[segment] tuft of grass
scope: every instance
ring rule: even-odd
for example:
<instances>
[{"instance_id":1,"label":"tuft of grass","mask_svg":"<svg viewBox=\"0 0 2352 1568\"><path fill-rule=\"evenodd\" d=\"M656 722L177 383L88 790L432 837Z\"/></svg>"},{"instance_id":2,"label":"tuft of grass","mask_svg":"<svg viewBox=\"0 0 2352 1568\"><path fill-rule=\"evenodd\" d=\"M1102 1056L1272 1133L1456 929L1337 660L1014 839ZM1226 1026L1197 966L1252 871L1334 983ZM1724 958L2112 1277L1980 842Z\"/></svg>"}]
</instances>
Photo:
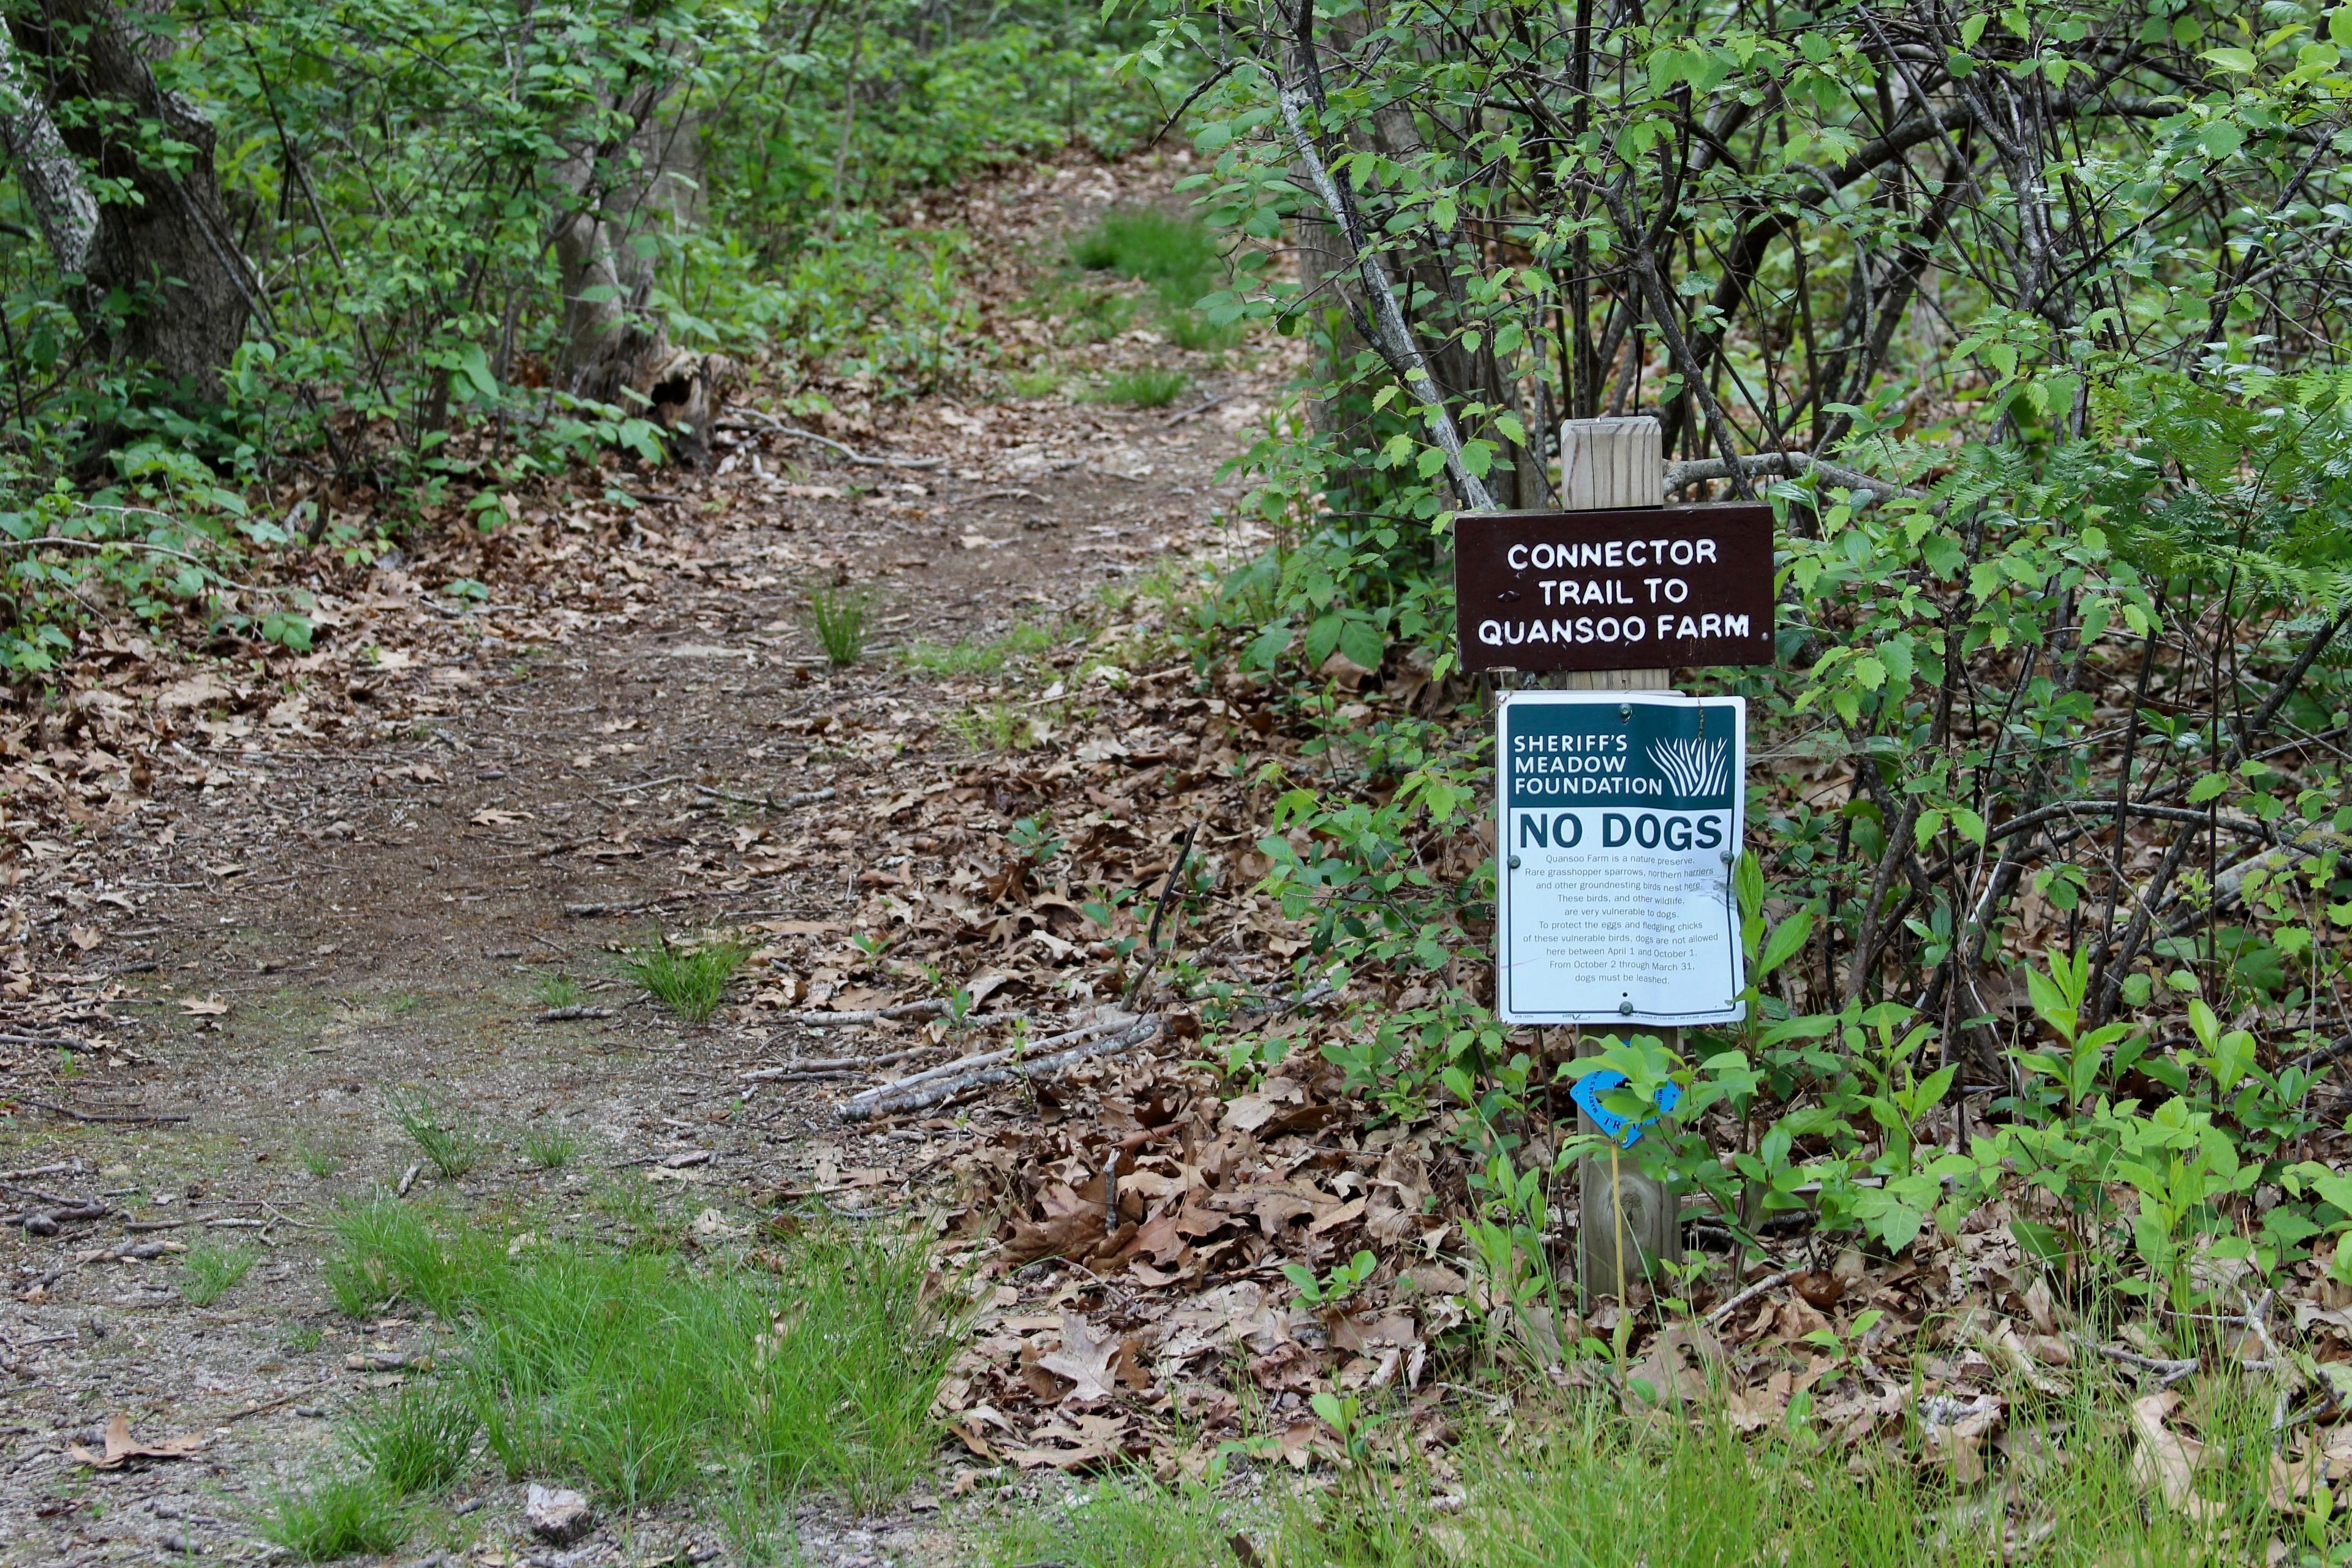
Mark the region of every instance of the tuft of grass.
<instances>
[{"instance_id":1,"label":"tuft of grass","mask_svg":"<svg viewBox=\"0 0 2352 1568\"><path fill-rule=\"evenodd\" d=\"M738 942L721 941L689 949L675 946L658 931L655 946L628 951L620 962L623 973L689 1024L700 1024L711 1017L723 998L728 983L748 956L748 950Z\"/></svg>"},{"instance_id":2,"label":"tuft of grass","mask_svg":"<svg viewBox=\"0 0 2352 1568\"><path fill-rule=\"evenodd\" d=\"M571 1164L579 1155L581 1143L567 1123L561 1119L550 1119L527 1124L522 1132L523 1151L528 1163L541 1170L558 1169Z\"/></svg>"},{"instance_id":3,"label":"tuft of grass","mask_svg":"<svg viewBox=\"0 0 2352 1568\"><path fill-rule=\"evenodd\" d=\"M1016 372L1006 379L1007 389L1013 397L1024 400L1050 399L1062 390L1063 379L1060 374L1049 369Z\"/></svg>"},{"instance_id":4,"label":"tuft of grass","mask_svg":"<svg viewBox=\"0 0 2352 1568\"><path fill-rule=\"evenodd\" d=\"M1034 713L1003 700L975 706L948 718L947 726L969 751L979 752L1021 751L1044 743L1052 734L1048 724Z\"/></svg>"},{"instance_id":5,"label":"tuft of grass","mask_svg":"<svg viewBox=\"0 0 2352 1568\"><path fill-rule=\"evenodd\" d=\"M345 1430L346 1447L365 1464L370 1474L399 1496L442 1492L457 1480L471 1461L481 1422L469 1402L438 1384L412 1384L355 1418Z\"/></svg>"},{"instance_id":6,"label":"tuft of grass","mask_svg":"<svg viewBox=\"0 0 2352 1568\"><path fill-rule=\"evenodd\" d=\"M413 1522L405 1504L391 1488L374 1475L327 1476L302 1489L273 1494L258 1523L260 1535L302 1561L323 1562L361 1554L384 1556L395 1551L407 1541Z\"/></svg>"},{"instance_id":7,"label":"tuft of grass","mask_svg":"<svg viewBox=\"0 0 2352 1568\"><path fill-rule=\"evenodd\" d=\"M326 1260L326 1278L341 1310L352 1317L372 1316L404 1296L436 1313L447 1315L463 1300L469 1282L493 1265L500 1247L487 1233L464 1227L436 1226L429 1205L412 1205L388 1196L347 1205L331 1221L339 1249Z\"/></svg>"},{"instance_id":8,"label":"tuft of grass","mask_svg":"<svg viewBox=\"0 0 2352 1568\"><path fill-rule=\"evenodd\" d=\"M1116 374L1084 394L1085 401L1118 404L1140 407L1162 407L1174 401L1189 384L1189 378L1182 372L1150 366Z\"/></svg>"},{"instance_id":9,"label":"tuft of grass","mask_svg":"<svg viewBox=\"0 0 2352 1568\"><path fill-rule=\"evenodd\" d=\"M339 1168L343 1158L343 1151L331 1145L305 1140L298 1148L298 1157L304 1169L315 1178L323 1179L332 1175Z\"/></svg>"},{"instance_id":10,"label":"tuft of grass","mask_svg":"<svg viewBox=\"0 0 2352 1568\"><path fill-rule=\"evenodd\" d=\"M913 667L935 675L960 676L993 673L1018 660L1035 658L1050 651L1055 643L1053 628L1032 622L1020 622L994 639L964 639L949 646L919 641L908 646L903 657Z\"/></svg>"},{"instance_id":11,"label":"tuft of grass","mask_svg":"<svg viewBox=\"0 0 2352 1568\"><path fill-rule=\"evenodd\" d=\"M1206 290L1220 264L1215 239L1202 223L1148 207L1112 210L1068 245L1071 261L1086 270L1112 272L1150 284L1166 304L1187 309Z\"/></svg>"},{"instance_id":12,"label":"tuft of grass","mask_svg":"<svg viewBox=\"0 0 2352 1568\"><path fill-rule=\"evenodd\" d=\"M1171 313L1165 323L1170 340L1182 349L1207 352L1221 351L1237 346L1245 338L1245 327L1239 320L1221 324L1212 321L1206 314L1193 310Z\"/></svg>"},{"instance_id":13,"label":"tuft of grass","mask_svg":"<svg viewBox=\"0 0 2352 1568\"><path fill-rule=\"evenodd\" d=\"M577 981L563 973L550 972L536 975L533 984L534 994L544 1007L551 1010L580 1005L584 993Z\"/></svg>"},{"instance_id":14,"label":"tuft of grass","mask_svg":"<svg viewBox=\"0 0 2352 1568\"><path fill-rule=\"evenodd\" d=\"M476 1169L488 1151L478 1135L436 1107L422 1090L397 1089L386 1092L386 1110L443 1179L456 1180Z\"/></svg>"},{"instance_id":15,"label":"tuft of grass","mask_svg":"<svg viewBox=\"0 0 2352 1568\"><path fill-rule=\"evenodd\" d=\"M811 1488L835 1488L861 1510L873 1508L926 1471L935 1440L928 1408L956 1347L957 1326L926 1291L928 1254L917 1239L804 1233L776 1258L777 1274L700 1273L677 1252L619 1251L560 1241L509 1253L499 1237L409 1205L347 1214L332 1267L352 1276L383 1279L393 1292L425 1302L462 1333L462 1388L490 1450L510 1479L553 1477L582 1482L622 1507L639 1507L729 1488L743 1501L772 1505Z\"/></svg>"},{"instance_id":16,"label":"tuft of grass","mask_svg":"<svg viewBox=\"0 0 2352 1568\"><path fill-rule=\"evenodd\" d=\"M870 595L862 589L818 584L810 589L809 605L811 625L830 664L843 668L856 665L863 656L867 637Z\"/></svg>"},{"instance_id":17,"label":"tuft of grass","mask_svg":"<svg viewBox=\"0 0 2352 1568\"><path fill-rule=\"evenodd\" d=\"M193 1247L182 1259L181 1294L193 1305L200 1308L209 1306L243 1280L257 1260L257 1254L242 1245L222 1245L205 1240Z\"/></svg>"}]
</instances>

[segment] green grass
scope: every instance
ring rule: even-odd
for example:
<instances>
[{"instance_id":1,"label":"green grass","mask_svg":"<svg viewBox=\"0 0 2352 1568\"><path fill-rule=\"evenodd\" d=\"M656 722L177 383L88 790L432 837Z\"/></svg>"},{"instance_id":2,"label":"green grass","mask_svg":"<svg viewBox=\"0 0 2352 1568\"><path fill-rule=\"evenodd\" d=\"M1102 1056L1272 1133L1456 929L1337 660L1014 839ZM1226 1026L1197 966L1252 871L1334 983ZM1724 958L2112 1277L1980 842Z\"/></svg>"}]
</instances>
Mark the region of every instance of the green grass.
<instances>
[{"instance_id":1,"label":"green grass","mask_svg":"<svg viewBox=\"0 0 2352 1568\"><path fill-rule=\"evenodd\" d=\"M1170 313L1164 322L1170 340L1183 349L1205 352L1221 351L1237 346L1245 337L1245 326L1239 320L1221 324L1213 322L1203 313L1193 310Z\"/></svg>"},{"instance_id":2,"label":"green grass","mask_svg":"<svg viewBox=\"0 0 2352 1568\"><path fill-rule=\"evenodd\" d=\"M324 1562L361 1554L384 1556L397 1550L408 1539L412 1522L407 1507L391 1488L373 1475L327 1476L300 1489L278 1492L270 1498L257 1523L260 1535L304 1562Z\"/></svg>"},{"instance_id":3,"label":"green grass","mask_svg":"<svg viewBox=\"0 0 2352 1568\"><path fill-rule=\"evenodd\" d=\"M1021 751L1043 743L1048 733L1043 721L1034 711L1002 700L975 706L948 717L944 724L967 750L978 752Z\"/></svg>"},{"instance_id":4,"label":"green grass","mask_svg":"<svg viewBox=\"0 0 2352 1568\"><path fill-rule=\"evenodd\" d=\"M457 1481L470 1463L481 1423L469 1401L438 1383L410 1384L394 1395L380 1401L352 1422L345 1434L346 1447L364 1463L370 1474L399 1496L442 1492Z\"/></svg>"},{"instance_id":5,"label":"green grass","mask_svg":"<svg viewBox=\"0 0 2352 1568\"><path fill-rule=\"evenodd\" d=\"M1035 623L1020 622L994 639L965 639L949 646L918 641L906 647L903 657L908 665L934 675L961 676L995 673L1014 661L1040 657L1052 649L1055 640L1054 628Z\"/></svg>"},{"instance_id":6,"label":"green grass","mask_svg":"<svg viewBox=\"0 0 2352 1568\"><path fill-rule=\"evenodd\" d=\"M870 597L865 590L818 584L809 593L809 610L812 627L830 664L843 668L856 665L863 656L867 637Z\"/></svg>"},{"instance_id":7,"label":"green grass","mask_svg":"<svg viewBox=\"0 0 2352 1568\"><path fill-rule=\"evenodd\" d=\"M521 1139L525 1157L531 1165L541 1170L558 1169L571 1164L580 1154L581 1143L567 1123L558 1117L529 1123L523 1130Z\"/></svg>"},{"instance_id":8,"label":"green grass","mask_svg":"<svg viewBox=\"0 0 2352 1568\"><path fill-rule=\"evenodd\" d=\"M1190 384L1188 376L1182 372L1154 367L1145 367L1116 374L1083 393L1083 401L1118 404L1139 407L1163 407L1175 400Z\"/></svg>"},{"instance_id":9,"label":"green grass","mask_svg":"<svg viewBox=\"0 0 2352 1568\"><path fill-rule=\"evenodd\" d=\"M182 1259L181 1292L192 1306L208 1307L243 1280L257 1261L257 1254L242 1245L224 1245L205 1241L195 1244Z\"/></svg>"},{"instance_id":10,"label":"green grass","mask_svg":"<svg viewBox=\"0 0 2352 1568\"><path fill-rule=\"evenodd\" d=\"M1070 243L1069 253L1073 264L1090 271L1112 273L1146 283L1157 298L1161 326L1177 346L1194 351L1218 351L1236 346L1245 335L1242 323L1214 324L1194 307L1202 298L1225 286L1224 270L1213 235L1199 221L1148 208L1115 210Z\"/></svg>"},{"instance_id":11,"label":"green grass","mask_svg":"<svg viewBox=\"0 0 2352 1568\"><path fill-rule=\"evenodd\" d=\"M560 973L544 973L536 976L533 983L534 993L543 1007L551 1010L580 1005L584 994L579 984L570 976Z\"/></svg>"},{"instance_id":12,"label":"green grass","mask_svg":"<svg viewBox=\"0 0 2352 1568\"><path fill-rule=\"evenodd\" d=\"M1013 397L1025 400L1045 399L1056 395L1062 389L1064 379L1060 373L1050 369L1014 372L1006 381L1007 390Z\"/></svg>"},{"instance_id":13,"label":"green grass","mask_svg":"<svg viewBox=\"0 0 2352 1568\"><path fill-rule=\"evenodd\" d=\"M1220 265L1215 239L1204 225L1194 219L1172 216L1154 208L1139 207L1110 211L1092 228L1070 241L1070 260L1086 270L1112 272L1150 284L1166 305L1187 310L1212 287Z\"/></svg>"},{"instance_id":14,"label":"green grass","mask_svg":"<svg viewBox=\"0 0 2352 1568\"><path fill-rule=\"evenodd\" d=\"M559 1479L585 1485L609 1502L625 1508L721 1493L771 1506L809 1489L835 1489L863 1510L895 1495L927 1468L936 1437L927 1410L955 1346L954 1327L925 1292L927 1257L919 1242L804 1233L781 1258L779 1274L707 1270L676 1253L612 1250L557 1240L509 1255L504 1237L413 1205L385 1201L350 1209L340 1219L330 1276L372 1280L386 1293L422 1303L461 1332L456 1386L509 1479Z\"/></svg>"},{"instance_id":15,"label":"green grass","mask_svg":"<svg viewBox=\"0 0 2352 1568\"><path fill-rule=\"evenodd\" d=\"M1129 330L1133 325L1139 301L1118 288L1072 281L1065 284L1034 302L1036 307L1059 319L1061 341L1068 345L1106 342Z\"/></svg>"},{"instance_id":16,"label":"green grass","mask_svg":"<svg viewBox=\"0 0 2352 1568\"><path fill-rule=\"evenodd\" d=\"M622 957L621 971L688 1024L707 1022L722 1001L728 983L748 956L748 949L731 941L716 942L690 949L672 945L666 936L658 934L654 946L632 950Z\"/></svg>"},{"instance_id":17,"label":"green grass","mask_svg":"<svg viewBox=\"0 0 2352 1568\"><path fill-rule=\"evenodd\" d=\"M1956 1487L1934 1463L1915 1463L1916 1436L1843 1447L1800 1427L1741 1439L1716 1422L1522 1403L1507 1451L1490 1445L1475 1425L1454 1459L1460 1473L1443 1483L1413 1463L1398 1471L1374 1463L1341 1473L1333 1484L1293 1489L1277 1478L1254 1500L1197 1485L1170 1490L1140 1474L1105 1482L1065 1505L1010 1521L991 1543L998 1564L1052 1562L1068 1568L1184 1568L1234 1560L1228 1538L1244 1532L1264 1562L1331 1568L1416 1568L1442 1563L1516 1564L1530 1568L1741 1568L1768 1563L1846 1568L1992 1568L2005 1558L2067 1568L2165 1568L2262 1561L2261 1543L2274 1537L2315 1551L2304 1521L2265 1507L2269 1421L2258 1389L2221 1387L2204 1400L2209 1462L2197 1483L2215 1516L2200 1524L2168 1508L2132 1471L2133 1442L2122 1406L2135 1390L2089 1387L2064 1402L2013 1401L2009 1453L1983 1439L1990 1484ZM2329 1548L2341 1552L2345 1531L2339 1516Z\"/></svg>"},{"instance_id":18,"label":"green grass","mask_svg":"<svg viewBox=\"0 0 2352 1568\"><path fill-rule=\"evenodd\" d=\"M304 1169L315 1178L324 1179L333 1174L340 1166L343 1157L341 1150L331 1145L305 1141L298 1149L298 1157Z\"/></svg>"},{"instance_id":19,"label":"green grass","mask_svg":"<svg viewBox=\"0 0 2352 1568\"><path fill-rule=\"evenodd\" d=\"M478 1166L488 1152L488 1146L471 1129L438 1107L422 1090L397 1089L386 1092L385 1109L441 1177L451 1180L461 1178Z\"/></svg>"}]
</instances>

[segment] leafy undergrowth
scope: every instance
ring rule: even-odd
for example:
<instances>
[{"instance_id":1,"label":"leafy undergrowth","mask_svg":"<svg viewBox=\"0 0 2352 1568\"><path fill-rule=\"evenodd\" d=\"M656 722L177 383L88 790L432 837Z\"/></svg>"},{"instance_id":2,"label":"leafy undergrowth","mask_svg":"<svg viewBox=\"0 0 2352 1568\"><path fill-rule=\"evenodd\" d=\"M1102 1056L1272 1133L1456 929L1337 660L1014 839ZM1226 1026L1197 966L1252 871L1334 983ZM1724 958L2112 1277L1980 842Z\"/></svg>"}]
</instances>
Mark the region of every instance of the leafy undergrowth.
<instances>
[{"instance_id":1,"label":"leafy undergrowth","mask_svg":"<svg viewBox=\"0 0 2352 1568\"><path fill-rule=\"evenodd\" d=\"M1228 1559L1344 1568L1396 1568L1441 1563L1593 1568L1748 1568L1757 1564L1905 1568L2031 1561L2057 1565L2336 1562L2324 1510L2314 1527L2278 1518L2266 1411L2218 1387L2213 1418L2229 1457L2198 1467L2183 1509L2148 1510L2147 1457L2117 1434L2130 1426L2112 1394L2063 1402L2000 1440L2019 1461L2000 1486L1957 1488L1923 1432L1853 1457L1800 1428L1750 1440L1713 1417L1687 1421L1539 1398L1502 1419L1482 1419L1451 1458L1415 1458L1392 1441L1400 1424L1360 1414L1344 1421L1355 1450L1330 1481L1239 1487L1218 1459L1204 1480L1162 1485L1139 1473L1111 1479L1053 1509L1010 1518L996 1528L993 1561L1003 1564L1053 1562L1073 1568L1180 1568Z\"/></svg>"},{"instance_id":2,"label":"leafy undergrowth","mask_svg":"<svg viewBox=\"0 0 2352 1568\"><path fill-rule=\"evenodd\" d=\"M371 1312L397 1299L431 1310L458 1341L441 1390L383 1408L355 1429L350 1446L372 1479L391 1492L431 1494L456 1481L470 1463L476 1441L509 1479L572 1479L618 1506L638 1507L730 1488L737 1501L768 1509L802 1491L830 1490L866 1509L898 1494L926 1463L936 1437L927 1415L958 1328L950 1311L928 1290L924 1249L892 1238L811 1233L718 1265L655 1247L623 1250L494 1232L453 1217L384 1200L344 1212L328 1278L346 1309ZM359 1484L343 1477L305 1496L320 1499Z\"/></svg>"}]
</instances>

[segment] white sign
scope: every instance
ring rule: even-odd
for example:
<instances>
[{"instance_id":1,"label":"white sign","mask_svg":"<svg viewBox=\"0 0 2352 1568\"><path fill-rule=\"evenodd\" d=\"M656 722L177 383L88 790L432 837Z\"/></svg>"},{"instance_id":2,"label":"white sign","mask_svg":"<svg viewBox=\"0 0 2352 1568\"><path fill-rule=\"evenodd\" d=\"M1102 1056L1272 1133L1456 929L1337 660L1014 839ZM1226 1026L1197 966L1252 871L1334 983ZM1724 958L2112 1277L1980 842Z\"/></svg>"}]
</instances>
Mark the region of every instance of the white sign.
<instances>
[{"instance_id":1,"label":"white sign","mask_svg":"<svg viewBox=\"0 0 2352 1568\"><path fill-rule=\"evenodd\" d=\"M1498 1014L1506 1023L1684 1026L1740 1021L1745 981L1731 873L1740 849L1745 778L1745 699L1627 693L1522 691L1506 697L1497 715Z\"/></svg>"}]
</instances>

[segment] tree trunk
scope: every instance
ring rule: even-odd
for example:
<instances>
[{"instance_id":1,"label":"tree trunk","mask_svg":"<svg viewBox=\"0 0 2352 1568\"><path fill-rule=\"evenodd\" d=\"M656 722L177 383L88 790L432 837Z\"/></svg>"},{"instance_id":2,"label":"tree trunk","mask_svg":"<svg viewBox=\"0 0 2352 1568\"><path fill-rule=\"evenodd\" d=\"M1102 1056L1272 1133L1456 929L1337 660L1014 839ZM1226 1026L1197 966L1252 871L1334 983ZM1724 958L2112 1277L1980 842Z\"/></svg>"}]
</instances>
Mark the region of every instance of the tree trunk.
<instances>
[{"instance_id":1,"label":"tree trunk","mask_svg":"<svg viewBox=\"0 0 2352 1568\"><path fill-rule=\"evenodd\" d=\"M214 162L215 129L190 100L160 89L147 58L108 0L47 0L39 10L10 8L6 26L15 51L0 79L0 99L16 96L16 104L0 103L0 134L61 271L84 279L74 303L82 324L118 363L148 365L205 399L217 399L253 302L247 274L223 212ZM153 122L186 151L184 173L142 157L142 122ZM125 189L129 199L96 203L83 170ZM41 84L41 100L8 89L28 77ZM117 296L131 302L120 317L106 307Z\"/></svg>"},{"instance_id":2,"label":"tree trunk","mask_svg":"<svg viewBox=\"0 0 2352 1568\"><path fill-rule=\"evenodd\" d=\"M603 189L593 160L569 160L559 174L575 194L575 207L559 223L552 238L564 304L562 346L555 371L558 384L572 395L649 417L671 434L673 449L698 466L708 455L709 426L739 372L732 361L673 346L661 319L645 310L654 279L651 266L630 246L630 237L653 220L683 226L700 218L698 125L691 116L656 119L648 106L635 138L644 171L621 193Z\"/></svg>"}]
</instances>

